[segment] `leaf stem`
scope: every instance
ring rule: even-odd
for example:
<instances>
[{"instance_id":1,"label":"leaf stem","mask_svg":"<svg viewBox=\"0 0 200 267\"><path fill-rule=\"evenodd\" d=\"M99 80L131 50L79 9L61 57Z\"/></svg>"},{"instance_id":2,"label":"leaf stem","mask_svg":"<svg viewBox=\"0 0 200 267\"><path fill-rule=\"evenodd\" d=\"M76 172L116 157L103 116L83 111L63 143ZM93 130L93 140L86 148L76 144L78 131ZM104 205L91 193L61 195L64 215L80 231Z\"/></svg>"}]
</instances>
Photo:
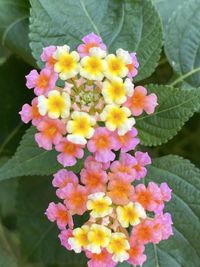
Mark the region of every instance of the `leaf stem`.
<instances>
[{"instance_id":1,"label":"leaf stem","mask_svg":"<svg viewBox=\"0 0 200 267\"><path fill-rule=\"evenodd\" d=\"M160 267L159 264L158 260L157 249L155 244L153 244L153 246L155 257L155 267Z\"/></svg>"},{"instance_id":2,"label":"leaf stem","mask_svg":"<svg viewBox=\"0 0 200 267\"><path fill-rule=\"evenodd\" d=\"M169 85L173 86L177 84L190 76L194 74L195 74L195 73L200 71L200 67L195 69L194 69L187 73L179 77Z\"/></svg>"}]
</instances>

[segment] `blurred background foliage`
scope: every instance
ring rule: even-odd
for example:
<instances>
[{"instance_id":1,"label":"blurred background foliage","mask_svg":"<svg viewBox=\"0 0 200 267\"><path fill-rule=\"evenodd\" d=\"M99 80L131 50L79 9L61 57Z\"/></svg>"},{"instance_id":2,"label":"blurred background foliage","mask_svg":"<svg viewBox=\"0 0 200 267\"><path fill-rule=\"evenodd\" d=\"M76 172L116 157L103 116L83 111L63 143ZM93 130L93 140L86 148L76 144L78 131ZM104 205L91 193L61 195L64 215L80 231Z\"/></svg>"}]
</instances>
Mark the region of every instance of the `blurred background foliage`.
<instances>
[{"instance_id":1,"label":"blurred background foliage","mask_svg":"<svg viewBox=\"0 0 200 267\"><path fill-rule=\"evenodd\" d=\"M1 181L0 188L0 267L57 267L61 265L54 265L54 258L59 256L59 261L62 266L65 266L66 257L69 261L67 266L74 267L80 259L76 255L76 263L73 262L73 255L64 255L68 252L61 248L57 239L57 231L55 226L49 224L43 214L46 207L46 203L53 201L54 191L50 184L51 177L19 177L9 180ZM30 50L28 37L29 11L30 4L28 0L0 0L0 123L1 127L0 134L0 167L13 155L17 148L22 137L29 126L22 124L18 113L24 103L30 103L31 98L33 97L32 93L25 88L25 76L36 63L31 55ZM158 157L169 154L175 154L188 159L198 167L200 167L200 114L198 111L183 127L176 136L167 143L156 147L148 148L148 150L153 157ZM169 84L178 77L174 72L166 56L164 48L162 49L161 56L155 71L149 77L142 81L142 84L154 83L161 84ZM164 35L166 34L167 26L173 13L177 11L188 0L153 0L162 20ZM177 86L190 90L191 86L183 80ZM160 267L158 265L150 267ZM22 246L19 244L26 244ZM190 265L195 267L199 266Z\"/></svg>"}]
</instances>

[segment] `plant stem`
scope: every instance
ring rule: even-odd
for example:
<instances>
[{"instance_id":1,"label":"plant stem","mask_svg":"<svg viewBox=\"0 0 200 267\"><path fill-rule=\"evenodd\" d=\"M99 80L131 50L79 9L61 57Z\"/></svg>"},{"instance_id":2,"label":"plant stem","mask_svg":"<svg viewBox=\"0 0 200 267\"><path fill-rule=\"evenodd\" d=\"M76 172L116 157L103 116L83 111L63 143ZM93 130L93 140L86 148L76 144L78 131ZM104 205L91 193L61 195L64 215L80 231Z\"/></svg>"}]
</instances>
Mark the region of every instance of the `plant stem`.
<instances>
[{"instance_id":1,"label":"plant stem","mask_svg":"<svg viewBox=\"0 0 200 267\"><path fill-rule=\"evenodd\" d=\"M171 83L170 85L173 86L177 84L190 76L194 74L195 74L195 73L200 71L200 67L195 69L194 69L187 73L181 76Z\"/></svg>"},{"instance_id":2,"label":"plant stem","mask_svg":"<svg viewBox=\"0 0 200 267\"><path fill-rule=\"evenodd\" d=\"M154 251L155 257L155 265L156 263L155 267L160 267L159 264L158 260L157 249L155 244L153 244Z\"/></svg>"}]
</instances>

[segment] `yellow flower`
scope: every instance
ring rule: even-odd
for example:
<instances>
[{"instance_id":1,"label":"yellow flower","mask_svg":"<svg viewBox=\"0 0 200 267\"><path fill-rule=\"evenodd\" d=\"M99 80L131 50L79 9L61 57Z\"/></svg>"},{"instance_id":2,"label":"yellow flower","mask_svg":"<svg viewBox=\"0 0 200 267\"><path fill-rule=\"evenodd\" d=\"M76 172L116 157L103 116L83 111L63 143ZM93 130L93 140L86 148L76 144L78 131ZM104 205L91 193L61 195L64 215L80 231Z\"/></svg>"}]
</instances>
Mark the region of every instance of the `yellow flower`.
<instances>
[{"instance_id":1,"label":"yellow flower","mask_svg":"<svg viewBox=\"0 0 200 267\"><path fill-rule=\"evenodd\" d=\"M94 129L91 127L94 126L96 122L94 118L94 117L91 116L84 112L74 111L71 116L72 120L68 121L67 125L67 129L68 133L70 133L67 137L67 139L73 143L83 145L87 143L86 137L88 139L92 137L94 133Z\"/></svg>"},{"instance_id":2,"label":"yellow flower","mask_svg":"<svg viewBox=\"0 0 200 267\"><path fill-rule=\"evenodd\" d=\"M125 134L132 129L132 127L135 123L135 119L133 118L127 118L131 115L131 111L128 108L124 107L120 107L116 105L108 105L104 108L103 112L100 115L102 121L105 121L105 124L108 129L108 130L113 131L118 130L118 134L120 135L124 135Z\"/></svg>"},{"instance_id":3,"label":"yellow flower","mask_svg":"<svg viewBox=\"0 0 200 267\"><path fill-rule=\"evenodd\" d=\"M112 259L116 262L122 262L129 259L129 255L128 251L130 248L129 242L128 241L125 235L126 234L120 233L113 233L111 236L109 245L108 245L107 249L109 253L113 254Z\"/></svg>"},{"instance_id":4,"label":"yellow flower","mask_svg":"<svg viewBox=\"0 0 200 267\"><path fill-rule=\"evenodd\" d=\"M111 234L111 230L106 227L102 225L94 224L92 224L92 225L89 232L88 233L88 238L89 244L87 247L87 249L93 253L99 254L101 253L101 249L107 247L109 243Z\"/></svg>"},{"instance_id":5,"label":"yellow flower","mask_svg":"<svg viewBox=\"0 0 200 267\"><path fill-rule=\"evenodd\" d=\"M70 52L70 47L66 45L62 46L58 46L56 51L55 51L53 55L54 59L56 59L56 64L55 62L54 68L55 72L59 73L59 75L60 79L65 80L66 80L75 76L79 71L80 67L78 62L80 58L79 54L75 51Z\"/></svg>"},{"instance_id":6,"label":"yellow flower","mask_svg":"<svg viewBox=\"0 0 200 267\"><path fill-rule=\"evenodd\" d=\"M118 77L117 77L110 81L107 80L103 82L102 93L104 97L105 102L109 104L118 104L118 105L122 104L127 100L127 96L129 96L129 97L133 95L133 87L134 87L130 79L126 79L124 83L122 79Z\"/></svg>"},{"instance_id":7,"label":"yellow flower","mask_svg":"<svg viewBox=\"0 0 200 267\"><path fill-rule=\"evenodd\" d=\"M128 73L129 70L128 69L126 65L131 63L132 62L130 54L126 51L122 49L118 49L116 52L116 55L112 54L109 54L106 58L107 64L107 68L105 72L105 76L109 79L112 79L117 76L118 77L124 78Z\"/></svg>"},{"instance_id":8,"label":"yellow flower","mask_svg":"<svg viewBox=\"0 0 200 267\"><path fill-rule=\"evenodd\" d=\"M140 218L144 219L145 217L146 219L146 214L144 209L140 204L136 202L136 203L129 202L127 205L123 206L118 206L116 210L117 212L117 216L118 220L122 226L126 228L130 225L134 226L140 223Z\"/></svg>"},{"instance_id":9,"label":"yellow flower","mask_svg":"<svg viewBox=\"0 0 200 267\"><path fill-rule=\"evenodd\" d=\"M71 103L69 95L65 92L62 92L62 93L57 90L53 90L49 92L47 97L46 97L42 95L38 97L38 107L39 113L43 116L47 114L48 112L48 116L53 119L56 119L60 117L63 118L67 118L69 115L70 107Z\"/></svg>"},{"instance_id":10,"label":"yellow flower","mask_svg":"<svg viewBox=\"0 0 200 267\"><path fill-rule=\"evenodd\" d=\"M106 216L112 213L113 208L109 206L112 204L112 200L107 196L105 196L105 193L101 192L97 192L99 193L95 193L88 196L87 207L88 210L92 210L90 214L93 218L105 217Z\"/></svg>"},{"instance_id":11,"label":"yellow flower","mask_svg":"<svg viewBox=\"0 0 200 267\"><path fill-rule=\"evenodd\" d=\"M79 253L83 250L82 249L86 248L89 243L88 242L88 238L89 226L85 225L80 228L77 228L73 230L73 237L70 237L68 240L68 242L73 250L77 253Z\"/></svg>"},{"instance_id":12,"label":"yellow flower","mask_svg":"<svg viewBox=\"0 0 200 267\"><path fill-rule=\"evenodd\" d=\"M103 58L106 56L106 52L97 47L94 47L90 49L90 56L83 57L81 61L81 64L80 75L90 80L96 80L101 81L104 77L104 72L106 68L106 62Z\"/></svg>"}]
</instances>

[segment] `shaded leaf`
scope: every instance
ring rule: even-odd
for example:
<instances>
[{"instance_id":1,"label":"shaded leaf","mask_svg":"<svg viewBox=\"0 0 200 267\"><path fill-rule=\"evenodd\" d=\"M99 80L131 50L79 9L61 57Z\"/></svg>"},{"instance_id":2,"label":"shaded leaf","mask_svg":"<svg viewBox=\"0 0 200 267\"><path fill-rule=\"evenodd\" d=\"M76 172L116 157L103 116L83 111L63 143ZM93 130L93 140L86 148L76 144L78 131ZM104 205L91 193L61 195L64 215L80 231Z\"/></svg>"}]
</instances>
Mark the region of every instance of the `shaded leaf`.
<instances>
[{"instance_id":1,"label":"shaded leaf","mask_svg":"<svg viewBox=\"0 0 200 267\"><path fill-rule=\"evenodd\" d=\"M34 62L29 45L28 35L29 15L29 1L19 0L10 0L8 1L4 0L0 0L0 10L3 12L0 12L0 40L2 45L7 47L15 53L22 57L26 61L31 64L34 64Z\"/></svg>"},{"instance_id":2,"label":"shaded leaf","mask_svg":"<svg viewBox=\"0 0 200 267\"><path fill-rule=\"evenodd\" d=\"M51 44L58 45L68 44L74 49L81 41L81 37L91 32L99 33L111 51L120 47L137 52L140 64L140 70L139 75L136 80L141 80L150 75L154 70L158 62L162 43L162 36L161 23L158 15L154 7L150 1L130 0L102 0L100 5L98 0L80 0L76 1L70 0L65 0L59 1L59 6L56 1L40 0L31 0L30 39L34 57L39 61L39 57L43 47Z\"/></svg>"},{"instance_id":3,"label":"shaded leaf","mask_svg":"<svg viewBox=\"0 0 200 267\"><path fill-rule=\"evenodd\" d=\"M165 50L167 56L169 61L175 72L181 75L188 73L197 69L199 69L199 71L187 78L186 81L196 88L200 86L200 34L199 30L200 26L200 0L191 0L187 2L178 9L173 14L169 22L166 33Z\"/></svg>"},{"instance_id":4,"label":"shaded leaf","mask_svg":"<svg viewBox=\"0 0 200 267\"><path fill-rule=\"evenodd\" d=\"M0 86L1 90L0 105L0 123L1 127L0 142L0 154L3 155L9 156L13 154L23 133L24 133L26 127L21 123L20 117L18 113L21 109L21 107L26 101L30 101L30 96L32 96L25 87L25 80L24 76L30 71L30 67L21 60L12 55L4 64L0 66Z\"/></svg>"},{"instance_id":5,"label":"shaded leaf","mask_svg":"<svg viewBox=\"0 0 200 267\"><path fill-rule=\"evenodd\" d=\"M6 266L13 267L18 267L17 259L17 255L15 253L14 248L13 250L14 245L12 244L13 242L11 239L11 234L8 232L7 232L5 228L0 224L0 266L3 267L8 267Z\"/></svg>"},{"instance_id":6,"label":"shaded leaf","mask_svg":"<svg viewBox=\"0 0 200 267\"><path fill-rule=\"evenodd\" d=\"M177 133L182 127L187 120L199 109L200 103L200 90L193 89L189 90L179 89L168 86L160 85L154 85L152 84L147 86L149 92L155 93L158 97L158 102L159 104L155 111L151 116L146 114L140 117L136 121L136 126L139 132L139 136L142 144L149 146L154 146L159 145L166 142L176 135Z\"/></svg>"}]
</instances>

